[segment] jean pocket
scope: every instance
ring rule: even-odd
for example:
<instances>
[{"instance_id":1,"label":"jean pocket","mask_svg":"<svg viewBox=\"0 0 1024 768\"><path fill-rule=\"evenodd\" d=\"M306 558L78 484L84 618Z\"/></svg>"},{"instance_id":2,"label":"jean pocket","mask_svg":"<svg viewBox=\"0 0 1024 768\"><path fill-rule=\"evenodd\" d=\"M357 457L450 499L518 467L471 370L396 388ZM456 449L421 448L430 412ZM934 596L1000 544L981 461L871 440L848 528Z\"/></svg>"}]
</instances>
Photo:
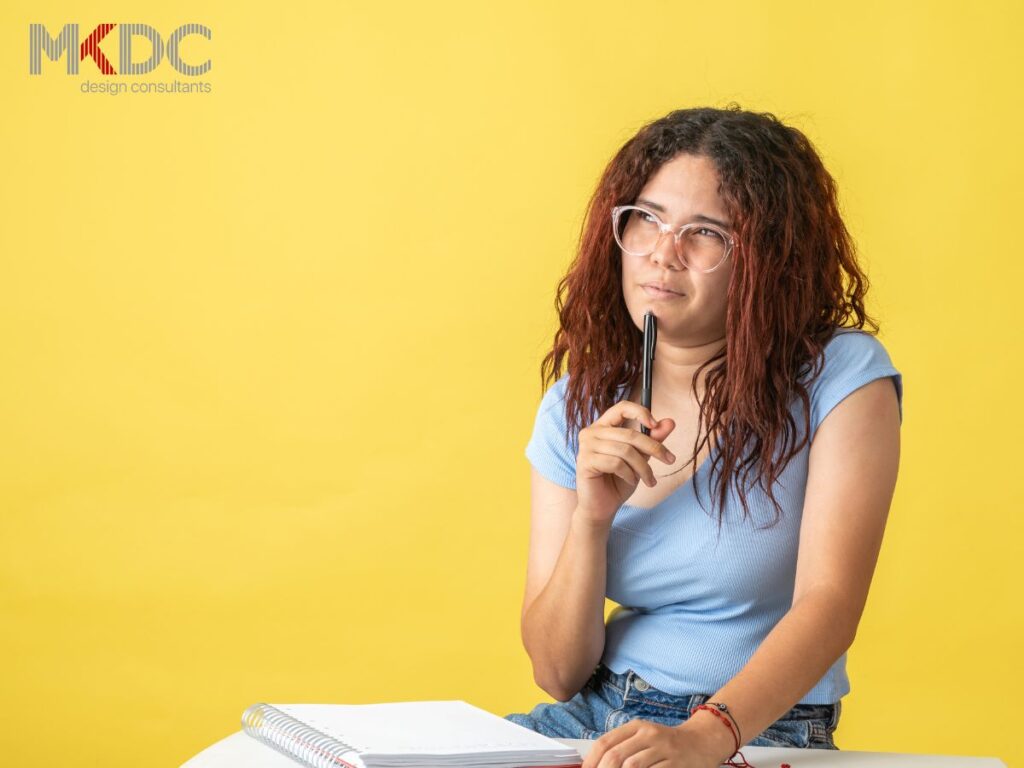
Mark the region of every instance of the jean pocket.
<instances>
[{"instance_id":1,"label":"jean pocket","mask_svg":"<svg viewBox=\"0 0 1024 768\"><path fill-rule=\"evenodd\" d=\"M773 746L838 750L832 736L838 724L840 704L831 705L818 705L798 704L783 717L763 732L757 738L749 743L754 746Z\"/></svg>"},{"instance_id":2,"label":"jean pocket","mask_svg":"<svg viewBox=\"0 0 1024 768\"><path fill-rule=\"evenodd\" d=\"M810 720L793 720L778 720L751 741L746 743L750 746L760 746L798 748L810 748L812 741L812 728Z\"/></svg>"}]
</instances>

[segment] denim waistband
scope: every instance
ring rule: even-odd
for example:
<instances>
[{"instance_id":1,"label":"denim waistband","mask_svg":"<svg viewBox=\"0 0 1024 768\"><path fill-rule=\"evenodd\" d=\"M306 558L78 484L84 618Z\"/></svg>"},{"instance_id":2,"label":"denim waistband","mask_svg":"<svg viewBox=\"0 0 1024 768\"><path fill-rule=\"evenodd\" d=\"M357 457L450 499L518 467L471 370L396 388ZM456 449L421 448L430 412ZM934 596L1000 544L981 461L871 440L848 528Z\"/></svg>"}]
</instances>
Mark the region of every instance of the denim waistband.
<instances>
[{"instance_id":1,"label":"denim waistband","mask_svg":"<svg viewBox=\"0 0 1024 768\"><path fill-rule=\"evenodd\" d=\"M668 709L687 716L692 709L710 700L714 694L708 693L697 693L686 695L675 695L656 689L630 668L625 673L616 673L602 663L596 668L593 679L598 684L609 686L615 689L624 701L642 705L649 705L662 709ZM837 704L797 704L783 716L780 720L815 720L822 719L834 723L837 718Z\"/></svg>"}]
</instances>

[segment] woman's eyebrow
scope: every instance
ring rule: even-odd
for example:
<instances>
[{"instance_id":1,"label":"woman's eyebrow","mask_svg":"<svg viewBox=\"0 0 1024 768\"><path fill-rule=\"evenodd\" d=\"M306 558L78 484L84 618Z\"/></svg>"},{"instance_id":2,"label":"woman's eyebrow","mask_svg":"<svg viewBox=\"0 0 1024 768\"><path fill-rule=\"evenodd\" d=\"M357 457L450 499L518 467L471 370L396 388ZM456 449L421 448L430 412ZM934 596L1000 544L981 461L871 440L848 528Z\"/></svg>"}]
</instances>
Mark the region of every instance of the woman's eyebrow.
<instances>
[{"instance_id":1,"label":"woman's eyebrow","mask_svg":"<svg viewBox=\"0 0 1024 768\"><path fill-rule=\"evenodd\" d=\"M696 221L702 221L715 224L726 229L731 229L732 225L725 222L703 214L697 213L692 218ZM637 198L636 204L644 205L648 206L661 213L667 213L667 209L660 205L652 201L641 198Z\"/></svg>"}]
</instances>

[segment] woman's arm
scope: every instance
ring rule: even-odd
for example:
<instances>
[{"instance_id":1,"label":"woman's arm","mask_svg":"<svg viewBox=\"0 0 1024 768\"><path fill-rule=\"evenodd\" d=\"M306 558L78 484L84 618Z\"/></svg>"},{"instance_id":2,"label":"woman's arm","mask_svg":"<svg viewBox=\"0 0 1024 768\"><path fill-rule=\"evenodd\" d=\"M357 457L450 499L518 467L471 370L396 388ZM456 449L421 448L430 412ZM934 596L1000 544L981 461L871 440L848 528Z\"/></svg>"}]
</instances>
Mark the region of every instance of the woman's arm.
<instances>
[{"instance_id":1,"label":"woman's arm","mask_svg":"<svg viewBox=\"0 0 1024 768\"><path fill-rule=\"evenodd\" d=\"M879 553L897 476L900 448L898 400L891 380L888 376L858 388L834 407L818 428L810 450L807 488L801 525L793 604L742 669L710 698L726 704L737 721L745 744L785 714L817 683L854 640ZM702 710L678 726L665 728L634 720L600 737L584 762L584 768L613 768L634 753L653 746L649 759L662 750L674 764L716 766L734 752L732 736L714 714ZM700 759L678 761L681 745L694 750ZM642 727L649 735L628 741Z\"/></svg>"},{"instance_id":2,"label":"woman's arm","mask_svg":"<svg viewBox=\"0 0 1024 768\"><path fill-rule=\"evenodd\" d=\"M531 527L526 589L521 620L521 633L524 646L531 660L536 684L560 702L568 700L582 688L599 662L605 643L604 605L607 573L606 552L609 530L607 525L596 525L577 513L575 491L552 483L531 467Z\"/></svg>"},{"instance_id":3,"label":"woman's arm","mask_svg":"<svg viewBox=\"0 0 1024 768\"><path fill-rule=\"evenodd\" d=\"M808 476L800 535L793 602L790 610L767 636L745 667L714 695L713 701L726 702L737 721L746 740L752 739L795 705L852 644L864 608L880 548L897 477L900 448L900 421L896 394L890 377L874 380L853 392L836 406L820 424L810 450ZM705 718L717 719L708 712L699 713Z\"/></svg>"}]
</instances>

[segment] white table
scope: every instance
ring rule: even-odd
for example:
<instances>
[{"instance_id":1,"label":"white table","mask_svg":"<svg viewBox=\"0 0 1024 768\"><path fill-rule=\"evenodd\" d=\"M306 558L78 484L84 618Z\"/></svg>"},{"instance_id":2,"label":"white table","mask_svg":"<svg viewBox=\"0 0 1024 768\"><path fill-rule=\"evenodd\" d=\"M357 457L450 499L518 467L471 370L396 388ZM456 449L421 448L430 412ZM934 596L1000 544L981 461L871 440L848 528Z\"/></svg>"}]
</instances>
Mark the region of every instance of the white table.
<instances>
[{"instance_id":1,"label":"white table","mask_svg":"<svg viewBox=\"0 0 1024 768\"><path fill-rule=\"evenodd\" d=\"M971 757L833 750L745 746L742 751L749 762L758 768L778 768L783 761L796 768L810 768L818 766L842 766L846 768L888 768L895 765L901 768L1006 768L1005 763L994 757ZM300 764L264 745L240 730L210 746L183 764L182 768L297 768ZM561 743L576 748L582 757L586 755L594 742L589 740L557 739Z\"/></svg>"}]
</instances>

